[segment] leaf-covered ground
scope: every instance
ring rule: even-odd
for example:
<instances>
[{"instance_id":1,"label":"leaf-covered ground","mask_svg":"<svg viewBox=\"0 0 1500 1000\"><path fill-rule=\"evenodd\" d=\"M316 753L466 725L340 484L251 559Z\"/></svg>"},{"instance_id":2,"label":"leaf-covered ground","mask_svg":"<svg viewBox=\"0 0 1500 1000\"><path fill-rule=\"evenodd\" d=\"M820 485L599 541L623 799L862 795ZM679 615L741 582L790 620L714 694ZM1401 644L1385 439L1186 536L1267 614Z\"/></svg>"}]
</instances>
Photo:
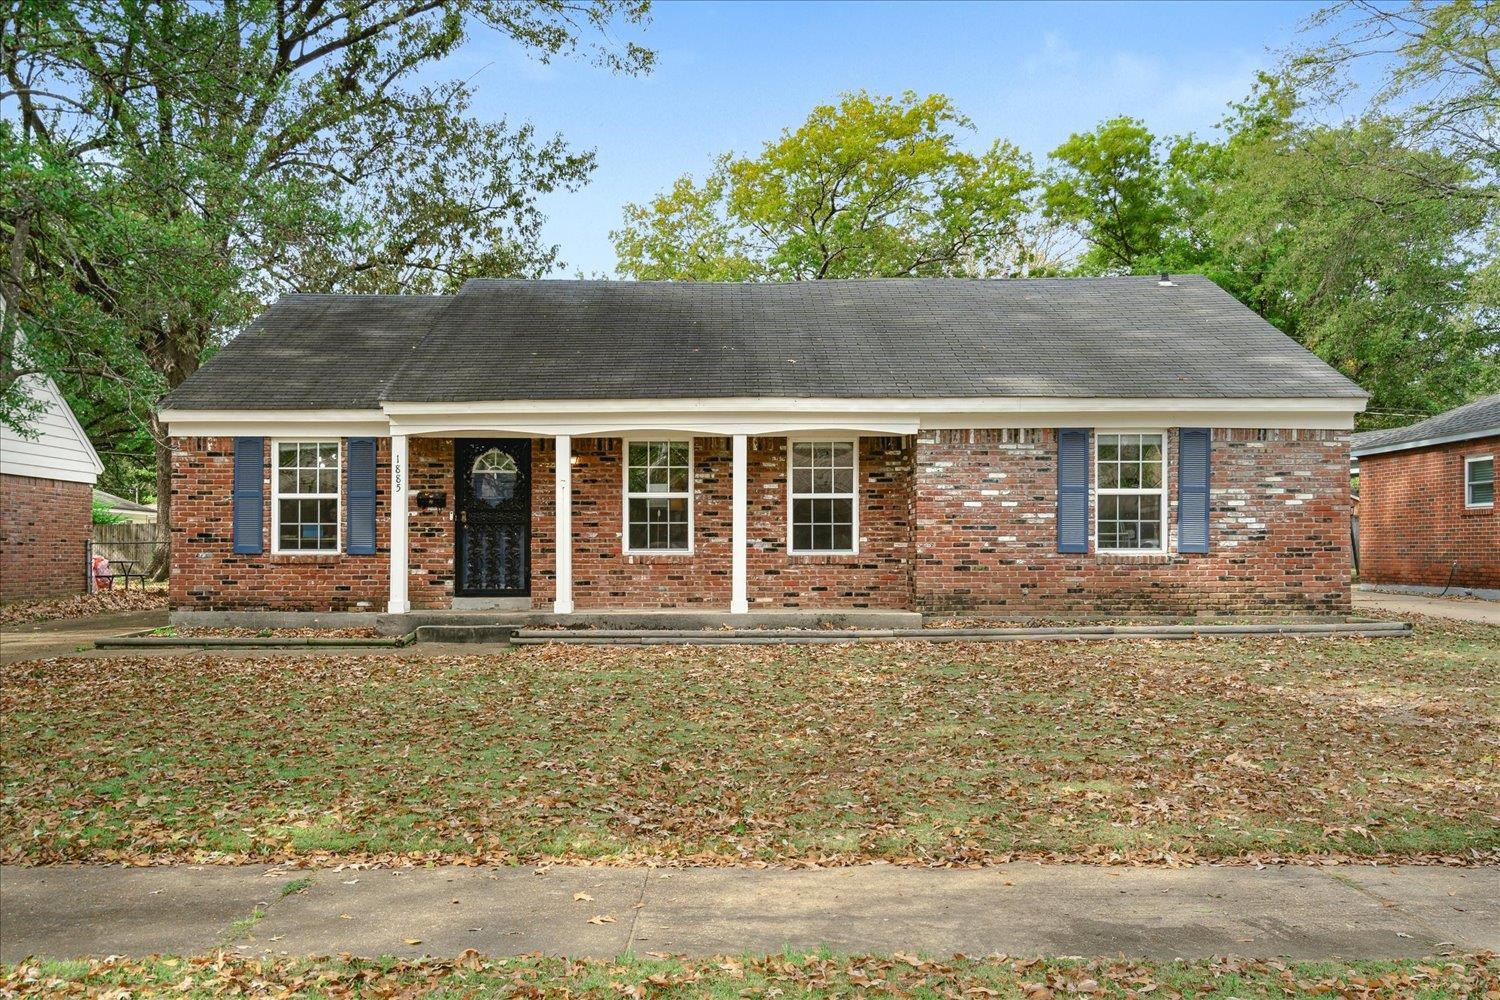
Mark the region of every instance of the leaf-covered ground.
<instances>
[{"instance_id":1,"label":"leaf-covered ground","mask_svg":"<svg viewBox=\"0 0 1500 1000\"><path fill-rule=\"evenodd\" d=\"M166 588L157 584L147 587L103 591L66 598L18 602L0 605L0 627L9 627L45 621L74 619L96 615L143 610L165 609L169 603Z\"/></svg>"},{"instance_id":2,"label":"leaf-covered ground","mask_svg":"<svg viewBox=\"0 0 1500 1000\"><path fill-rule=\"evenodd\" d=\"M472 952L451 961L350 961L256 960L221 953L203 958L30 963L0 967L0 995L97 996L116 998L156 996L394 997L471 996L642 998L838 997L987 998L1046 1000L1064 996L1213 1000L1298 997L1381 998L1492 998L1500 992L1500 968L1493 955L1396 962L1318 963L1255 962L1229 958L1193 962L1063 961L958 958L941 962L903 954L890 957L799 955L678 961L667 957L578 962L555 959L487 960Z\"/></svg>"},{"instance_id":3,"label":"leaf-covered ground","mask_svg":"<svg viewBox=\"0 0 1500 1000\"><path fill-rule=\"evenodd\" d=\"M495 656L221 655L59 660L7 665L0 674L0 758L4 761L0 861L335 860L540 860L847 863L876 858L918 864L973 864L1024 856L1105 861L1354 855L1457 863L1500 859L1500 628L1424 622L1413 639L883 645L689 648L526 647Z\"/></svg>"}]
</instances>

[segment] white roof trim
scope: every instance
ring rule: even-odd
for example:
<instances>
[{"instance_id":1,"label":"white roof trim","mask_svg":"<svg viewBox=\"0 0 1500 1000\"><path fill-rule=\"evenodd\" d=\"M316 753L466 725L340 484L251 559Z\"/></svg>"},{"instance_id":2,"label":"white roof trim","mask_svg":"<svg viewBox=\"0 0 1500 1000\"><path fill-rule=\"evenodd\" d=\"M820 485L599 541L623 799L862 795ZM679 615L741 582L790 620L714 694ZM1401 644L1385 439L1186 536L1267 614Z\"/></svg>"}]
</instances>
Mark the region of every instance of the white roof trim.
<instances>
[{"instance_id":1,"label":"white roof trim","mask_svg":"<svg viewBox=\"0 0 1500 1000\"><path fill-rule=\"evenodd\" d=\"M166 424L171 435L182 437L209 437L242 435L300 437L387 437L390 433L390 420L380 410L176 410L166 409L159 412L159 419Z\"/></svg>"},{"instance_id":2,"label":"white roof trim","mask_svg":"<svg viewBox=\"0 0 1500 1000\"><path fill-rule=\"evenodd\" d=\"M439 403L391 402L376 410L164 410L160 416L175 436L227 436L232 434L382 436L393 434L471 436L487 435L586 436L669 432L706 435L847 432L900 435L950 428L1078 426L1125 428L1143 425L1292 428L1349 430L1366 401L1347 397L1274 399L1021 397L916 399L752 398L557 400L530 400Z\"/></svg>"},{"instance_id":3,"label":"white roof trim","mask_svg":"<svg viewBox=\"0 0 1500 1000\"><path fill-rule=\"evenodd\" d=\"M1474 431L1365 448L1352 448L1351 455L1356 458L1363 456L1383 454L1400 451L1417 449L1489 437L1500 436L1500 428L1490 428Z\"/></svg>"},{"instance_id":4,"label":"white roof trim","mask_svg":"<svg viewBox=\"0 0 1500 1000\"><path fill-rule=\"evenodd\" d=\"M660 409L668 406L700 412L747 412L789 414L828 412L927 414L950 412L983 413L1089 412L1169 413L1202 410L1266 413L1313 411L1354 415L1366 408L1364 398L1340 397L1289 398L1033 397L831 398L822 397L715 397L707 398L563 400L519 400L468 402L383 402L381 409L392 417L422 414L494 414L609 413Z\"/></svg>"}]
</instances>

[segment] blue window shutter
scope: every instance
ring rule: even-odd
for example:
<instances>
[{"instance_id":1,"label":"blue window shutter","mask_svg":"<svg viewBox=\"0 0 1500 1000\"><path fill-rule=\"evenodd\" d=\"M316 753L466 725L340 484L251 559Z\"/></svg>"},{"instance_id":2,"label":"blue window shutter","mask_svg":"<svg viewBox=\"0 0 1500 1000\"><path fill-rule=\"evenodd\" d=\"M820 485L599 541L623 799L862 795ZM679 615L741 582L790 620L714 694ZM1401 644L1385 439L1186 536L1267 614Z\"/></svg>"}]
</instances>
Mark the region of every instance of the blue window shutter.
<instances>
[{"instance_id":1,"label":"blue window shutter","mask_svg":"<svg viewBox=\"0 0 1500 1000\"><path fill-rule=\"evenodd\" d=\"M1178 537L1178 551L1182 553L1207 553L1209 549L1210 482L1211 430L1199 428L1183 428L1179 430Z\"/></svg>"},{"instance_id":2,"label":"blue window shutter","mask_svg":"<svg viewBox=\"0 0 1500 1000\"><path fill-rule=\"evenodd\" d=\"M347 480L347 529L346 552L352 555L373 555L376 551L376 441L372 438L349 438L347 444L346 476Z\"/></svg>"},{"instance_id":3,"label":"blue window shutter","mask_svg":"<svg viewBox=\"0 0 1500 1000\"><path fill-rule=\"evenodd\" d=\"M1090 434L1088 429L1062 429L1058 431L1057 538L1057 551L1061 553L1088 553Z\"/></svg>"},{"instance_id":4,"label":"blue window shutter","mask_svg":"<svg viewBox=\"0 0 1500 1000\"><path fill-rule=\"evenodd\" d=\"M264 492L265 456L264 437L235 437L234 442L234 463L232 497L232 552L239 554L261 554L264 550Z\"/></svg>"}]
</instances>

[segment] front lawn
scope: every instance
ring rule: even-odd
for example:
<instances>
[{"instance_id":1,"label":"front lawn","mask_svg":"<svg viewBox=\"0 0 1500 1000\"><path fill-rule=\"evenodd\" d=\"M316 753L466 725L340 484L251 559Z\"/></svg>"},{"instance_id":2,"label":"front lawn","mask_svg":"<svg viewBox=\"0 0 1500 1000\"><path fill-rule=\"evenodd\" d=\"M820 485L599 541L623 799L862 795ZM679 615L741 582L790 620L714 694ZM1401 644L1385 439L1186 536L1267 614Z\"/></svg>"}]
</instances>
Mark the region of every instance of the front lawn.
<instances>
[{"instance_id":1,"label":"front lawn","mask_svg":"<svg viewBox=\"0 0 1500 1000\"><path fill-rule=\"evenodd\" d=\"M1327 854L1492 861L1500 856L1500 725L1500 628L1423 622L1414 639L869 645L853 647L528 647L495 657L208 655L29 662L3 667L0 730L4 769L0 856L5 861L445 857L495 861L565 859L966 863L1030 856L1103 860Z\"/></svg>"},{"instance_id":2,"label":"front lawn","mask_svg":"<svg viewBox=\"0 0 1500 1000\"><path fill-rule=\"evenodd\" d=\"M193 959L105 960L0 966L0 994L207 997L237 996L338 997L452 996L726 998L764 996L790 998L881 996L921 998L987 997L1045 1000L1058 996L1216 1000L1295 997L1422 998L1487 998L1500 989L1500 969L1492 954L1394 962L1279 963L1224 958L1190 962L1081 961L989 958L934 961L915 956L781 955L689 961L650 957L595 961L531 958L491 961L470 952L453 961L256 960L225 953Z\"/></svg>"}]
</instances>

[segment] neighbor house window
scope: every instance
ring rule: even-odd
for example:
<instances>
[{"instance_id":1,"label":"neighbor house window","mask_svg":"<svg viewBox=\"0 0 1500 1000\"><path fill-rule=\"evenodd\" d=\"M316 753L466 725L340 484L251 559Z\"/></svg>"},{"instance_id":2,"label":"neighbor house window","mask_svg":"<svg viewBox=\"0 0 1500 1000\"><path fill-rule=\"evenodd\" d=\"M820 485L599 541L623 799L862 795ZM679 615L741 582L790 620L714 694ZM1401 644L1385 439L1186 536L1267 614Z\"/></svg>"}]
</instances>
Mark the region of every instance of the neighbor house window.
<instances>
[{"instance_id":1,"label":"neighbor house window","mask_svg":"<svg viewBox=\"0 0 1500 1000\"><path fill-rule=\"evenodd\" d=\"M691 550L691 443L687 441L631 441L627 443L627 459L625 477L627 552L687 552Z\"/></svg>"},{"instance_id":2,"label":"neighbor house window","mask_svg":"<svg viewBox=\"0 0 1500 1000\"><path fill-rule=\"evenodd\" d=\"M795 442L790 445L790 552L795 553L854 553L857 525L856 496L856 447L853 441Z\"/></svg>"},{"instance_id":3,"label":"neighbor house window","mask_svg":"<svg viewBox=\"0 0 1500 1000\"><path fill-rule=\"evenodd\" d=\"M1466 507L1494 507L1494 459L1492 455L1469 457L1465 459L1465 473Z\"/></svg>"},{"instance_id":4,"label":"neighbor house window","mask_svg":"<svg viewBox=\"0 0 1500 1000\"><path fill-rule=\"evenodd\" d=\"M275 466L274 471L273 534L276 552L297 553L335 553L339 551L339 522L340 444L336 441L277 441L273 449Z\"/></svg>"},{"instance_id":5,"label":"neighbor house window","mask_svg":"<svg viewBox=\"0 0 1500 1000\"><path fill-rule=\"evenodd\" d=\"M1097 496L1097 548L1102 551L1164 551L1166 498L1165 435L1158 433L1105 433L1097 435Z\"/></svg>"}]
</instances>

